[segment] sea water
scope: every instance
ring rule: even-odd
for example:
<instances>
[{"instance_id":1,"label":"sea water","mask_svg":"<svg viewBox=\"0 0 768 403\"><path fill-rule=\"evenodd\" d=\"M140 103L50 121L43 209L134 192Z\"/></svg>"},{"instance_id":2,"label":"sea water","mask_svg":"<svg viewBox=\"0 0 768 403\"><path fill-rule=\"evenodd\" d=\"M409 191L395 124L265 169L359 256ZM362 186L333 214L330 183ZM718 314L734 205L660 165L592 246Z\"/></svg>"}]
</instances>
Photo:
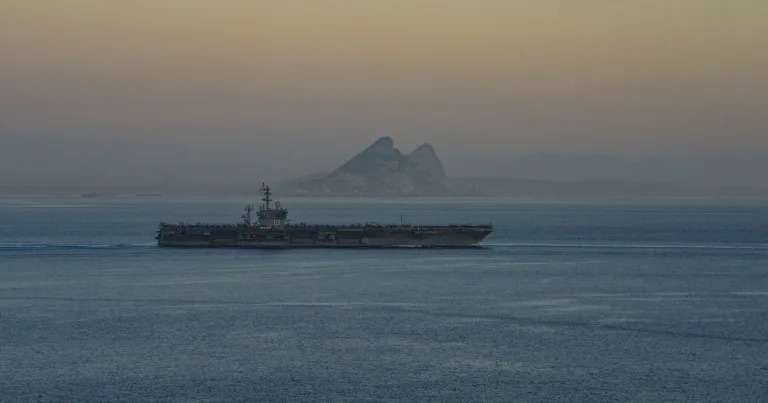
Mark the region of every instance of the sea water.
<instances>
[{"instance_id":1,"label":"sea water","mask_svg":"<svg viewBox=\"0 0 768 403\"><path fill-rule=\"evenodd\" d=\"M768 398L768 205L761 203L544 203L473 199L419 200L284 200L293 220L317 223L409 222L414 224L493 223L495 230L481 249L289 250L177 249L156 247L153 238L158 221L237 222L245 198L7 198L0 201L0 401L297 401L446 400L479 401L691 400L698 401L756 401Z\"/></svg>"}]
</instances>

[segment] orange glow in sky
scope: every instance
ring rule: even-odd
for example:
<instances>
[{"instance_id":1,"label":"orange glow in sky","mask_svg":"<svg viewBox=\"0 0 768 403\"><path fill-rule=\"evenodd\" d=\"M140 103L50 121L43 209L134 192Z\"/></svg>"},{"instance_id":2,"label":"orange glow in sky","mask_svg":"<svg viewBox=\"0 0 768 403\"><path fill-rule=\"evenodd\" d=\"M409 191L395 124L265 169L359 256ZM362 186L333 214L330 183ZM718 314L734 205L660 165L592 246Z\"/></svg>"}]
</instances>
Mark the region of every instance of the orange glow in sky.
<instances>
[{"instance_id":1,"label":"orange glow in sky","mask_svg":"<svg viewBox=\"0 0 768 403\"><path fill-rule=\"evenodd\" d=\"M202 1L190 0L62 1L8 0L0 3L0 82L0 114L3 136L46 139L67 138L131 138L209 143L213 137L244 142L262 140L293 146L300 143L320 144L320 139L337 140L351 151L378 135L394 135L405 149L427 140L456 152L517 154L533 152L608 153L629 155L694 154L768 149L768 30L766 1L664 0L615 1L611 0L461 0L242 0Z\"/></svg>"}]
</instances>

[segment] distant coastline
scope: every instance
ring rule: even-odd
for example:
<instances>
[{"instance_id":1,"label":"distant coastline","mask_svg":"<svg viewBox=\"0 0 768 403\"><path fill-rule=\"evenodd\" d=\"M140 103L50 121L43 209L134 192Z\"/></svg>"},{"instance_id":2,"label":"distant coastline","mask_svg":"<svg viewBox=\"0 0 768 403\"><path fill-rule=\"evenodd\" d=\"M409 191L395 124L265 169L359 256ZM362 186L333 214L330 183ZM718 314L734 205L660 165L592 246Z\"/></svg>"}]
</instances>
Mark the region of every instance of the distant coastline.
<instances>
[{"instance_id":1,"label":"distant coastline","mask_svg":"<svg viewBox=\"0 0 768 403\"><path fill-rule=\"evenodd\" d=\"M261 178L275 183L274 192L282 198L306 197L329 198L498 198L528 201L709 201L768 200L768 184L755 186L738 182L731 185L714 182L704 183L683 180L697 165L688 166L686 170L675 170L672 164L663 165L652 177L659 178L662 172L669 172L667 182L636 178L546 179L540 176L578 176L578 166L591 166L592 175L619 175L621 164L612 159L600 158L601 163L546 156L529 161L526 169L495 171L509 173L509 177L452 177L448 175L434 147L427 142L406 154L395 148L393 138L381 137L333 170L280 181L276 178L262 177L249 183L244 178L201 179L195 183L175 181L162 177L163 185L115 184L109 185L83 182L75 184L0 186L0 197L40 196L75 197L85 199L120 198L159 198L169 196L203 196L207 197L256 196ZM539 178L515 177L516 173L537 174ZM645 165L634 167L646 171L651 170ZM560 173L558 167L573 168ZM746 161L753 164L763 160L758 159ZM582 172L581 177L590 177Z\"/></svg>"},{"instance_id":2,"label":"distant coastline","mask_svg":"<svg viewBox=\"0 0 768 403\"><path fill-rule=\"evenodd\" d=\"M744 200L768 201L768 189L742 186L723 186L676 183L621 183L605 181L544 181L515 178L479 178L451 178L446 182L455 190L455 194L436 196L376 196L354 195L280 195L284 198L370 199L414 199L419 198L442 199L488 199L493 198L532 201L576 202L585 201L734 201ZM108 198L122 198L153 199L186 196L215 197L249 197L257 195L257 183L244 183L239 185L199 184L195 186L170 186L154 191L145 191L138 187L124 186L57 186L53 187L39 186L0 186L0 197L59 197L98 200Z\"/></svg>"}]
</instances>

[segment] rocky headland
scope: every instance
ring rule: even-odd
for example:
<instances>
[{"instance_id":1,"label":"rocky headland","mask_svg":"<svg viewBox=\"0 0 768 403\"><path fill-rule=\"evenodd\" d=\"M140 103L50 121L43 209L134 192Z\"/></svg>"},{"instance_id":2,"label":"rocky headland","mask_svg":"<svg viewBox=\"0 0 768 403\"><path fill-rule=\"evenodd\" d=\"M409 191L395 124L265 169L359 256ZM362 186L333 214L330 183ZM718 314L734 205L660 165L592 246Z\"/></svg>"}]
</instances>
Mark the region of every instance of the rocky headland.
<instances>
[{"instance_id":1,"label":"rocky headland","mask_svg":"<svg viewBox=\"0 0 768 403\"><path fill-rule=\"evenodd\" d=\"M423 144L407 155L394 147L394 141L389 137L382 137L365 149L331 172L289 180L276 184L275 188L280 194L288 196L359 196L388 197L411 196L449 196L455 194L446 184L447 179L443 166L434 149L430 144Z\"/></svg>"}]
</instances>

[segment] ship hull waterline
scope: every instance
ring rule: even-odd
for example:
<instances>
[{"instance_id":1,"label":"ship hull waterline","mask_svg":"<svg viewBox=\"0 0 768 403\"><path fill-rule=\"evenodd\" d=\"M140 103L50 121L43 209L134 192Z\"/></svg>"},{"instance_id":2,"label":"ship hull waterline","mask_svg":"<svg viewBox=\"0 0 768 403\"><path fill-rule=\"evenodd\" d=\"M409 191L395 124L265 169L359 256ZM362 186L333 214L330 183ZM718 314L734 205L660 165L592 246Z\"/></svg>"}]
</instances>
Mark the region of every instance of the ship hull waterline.
<instances>
[{"instance_id":1,"label":"ship hull waterline","mask_svg":"<svg viewBox=\"0 0 768 403\"><path fill-rule=\"evenodd\" d=\"M374 223L343 225L311 224L304 223L290 224L287 218L289 211L278 202L272 202L270 187L262 183L263 203L256 213L258 220L254 222L252 214L255 210L252 204L246 206L242 221L237 224L207 224L203 223L187 224L182 222L177 224L160 223L156 236L159 246L168 247L209 248L462 248L481 247L480 243L492 232L492 225L404 225L382 225Z\"/></svg>"},{"instance_id":2,"label":"ship hull waterline","mask_svg":"<svg viewBox=\"0 0 768 403\"><path fill-rule=\"evenodd\" d=\"M482 241L491 231L488 227L450 228L446 227L424 231L414 231L403 229L379 231L338 231L328 230L320 231L292 230L282 231L262 231L240 228L221 231L214 235L200 227L184 228L166 224L158 233L158 245L165 247L206 248L483 248Z\"/></svg>"}]
</instances>

